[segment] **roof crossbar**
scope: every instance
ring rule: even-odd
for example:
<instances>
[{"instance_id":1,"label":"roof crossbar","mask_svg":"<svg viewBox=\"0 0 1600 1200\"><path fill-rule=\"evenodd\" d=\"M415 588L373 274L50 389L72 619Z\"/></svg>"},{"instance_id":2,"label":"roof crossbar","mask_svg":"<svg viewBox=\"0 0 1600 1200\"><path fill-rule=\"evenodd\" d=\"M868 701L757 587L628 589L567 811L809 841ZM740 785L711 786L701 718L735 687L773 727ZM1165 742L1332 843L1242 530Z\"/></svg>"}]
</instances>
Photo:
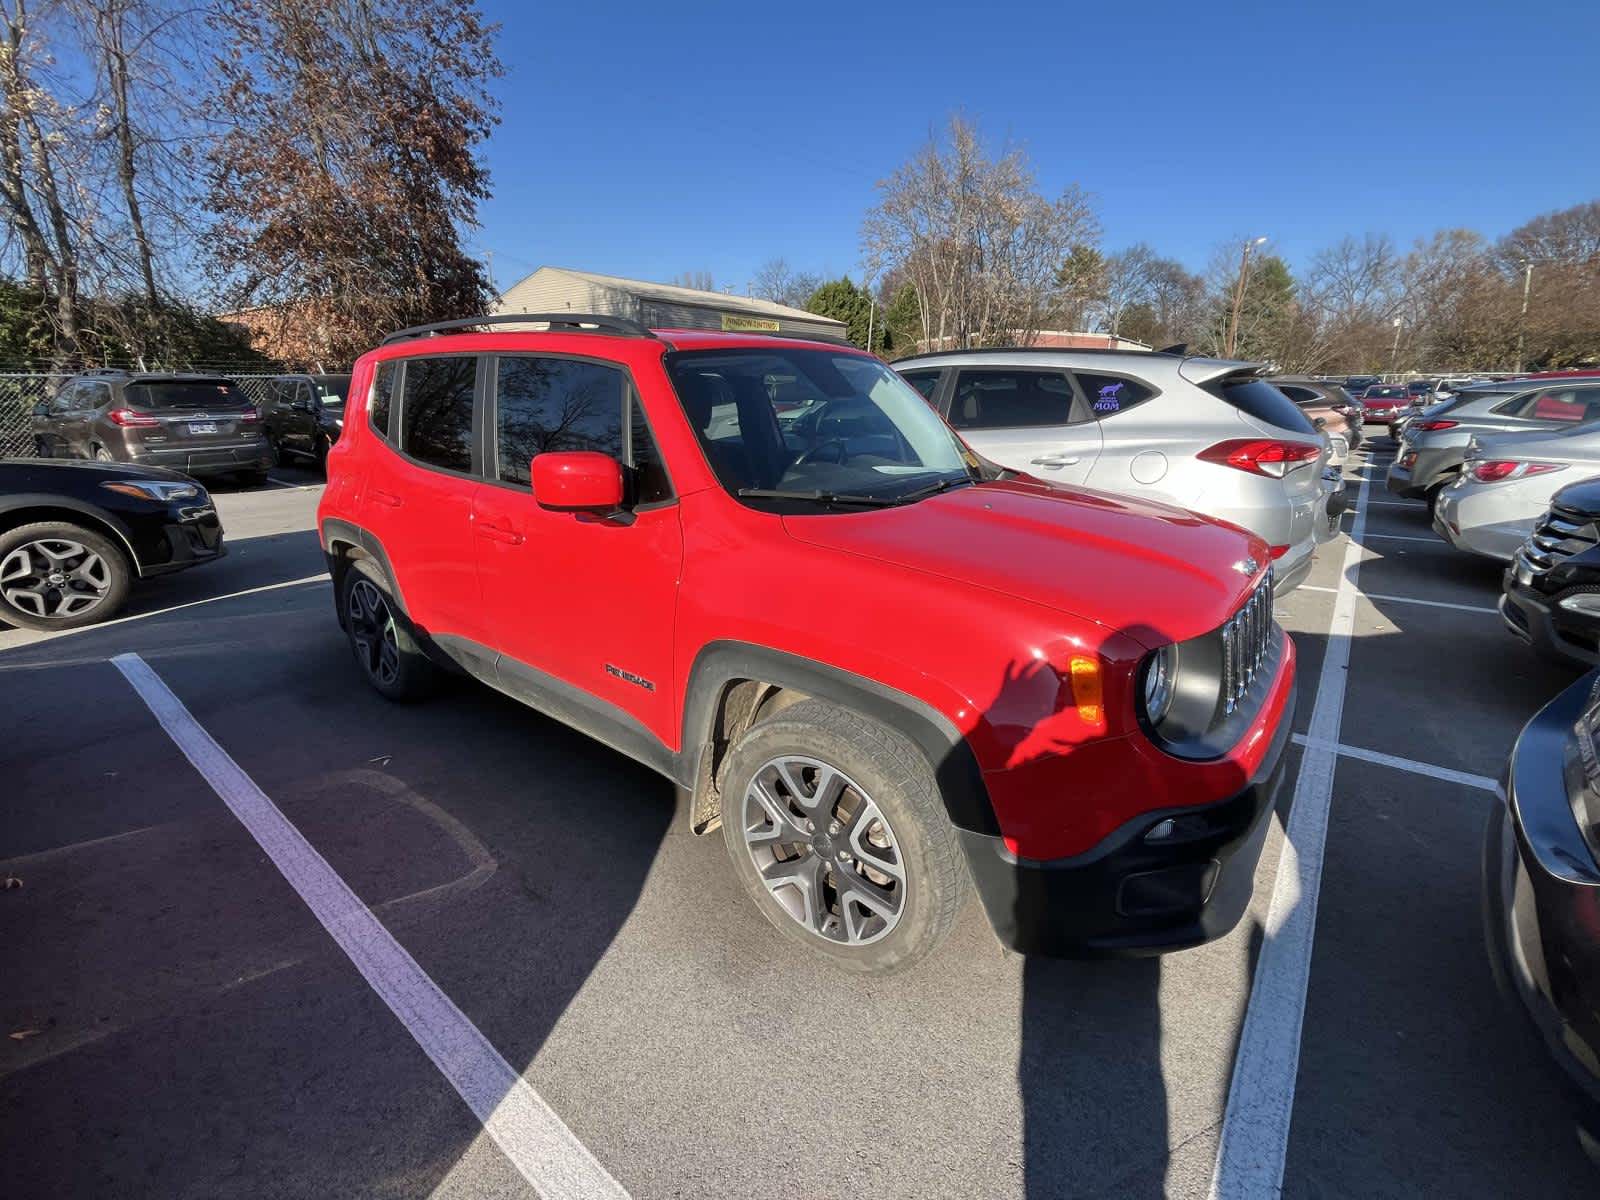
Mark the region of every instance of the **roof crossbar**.
<instances>
[{"instance_id":1,"label":"roof crossbar","mask_svg":"<svg viewBox=\"0 0 1600 1200\"><path fill-rule=\"evenodd\" d=\"M540 323L548 325L551 331L591 333L630 337L655 338L655 334L641 324L625 318L606 315L566 312L562 313L532 313L484 315L405 328L387 335L379 344L385 346L398 342L483 326Z\"/></svg>"}]
</instances>

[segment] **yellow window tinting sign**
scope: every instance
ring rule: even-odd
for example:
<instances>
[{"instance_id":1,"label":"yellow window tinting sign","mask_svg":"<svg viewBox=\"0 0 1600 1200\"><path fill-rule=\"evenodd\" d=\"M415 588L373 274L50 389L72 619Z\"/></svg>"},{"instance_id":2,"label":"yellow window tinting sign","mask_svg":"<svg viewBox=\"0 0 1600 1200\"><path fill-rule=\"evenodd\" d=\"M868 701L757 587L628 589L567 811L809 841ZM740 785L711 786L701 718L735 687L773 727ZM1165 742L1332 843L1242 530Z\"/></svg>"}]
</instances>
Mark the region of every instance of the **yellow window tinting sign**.
<instances>
[{"instance_id":1,"label":"yellow window tinting sign","mask_svg":"<svg viewBox=\"0 0 1600 1200\"><path fill-rule=\"evenodd\" d=\"M740 316L725 313L721 315L721 327L724 332L780 332L780 322L774 319Z\"/></svg>"}]
</instances>

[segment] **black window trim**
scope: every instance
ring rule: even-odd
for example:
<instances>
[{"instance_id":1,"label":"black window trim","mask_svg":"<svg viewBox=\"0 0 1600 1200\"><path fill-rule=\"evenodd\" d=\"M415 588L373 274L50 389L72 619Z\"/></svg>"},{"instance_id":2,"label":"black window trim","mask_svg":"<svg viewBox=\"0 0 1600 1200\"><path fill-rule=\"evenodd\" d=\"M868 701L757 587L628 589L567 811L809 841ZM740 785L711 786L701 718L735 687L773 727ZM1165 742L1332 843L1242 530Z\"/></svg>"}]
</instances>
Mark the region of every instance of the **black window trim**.
<instances>
[{"instance_id":1,"label":"black window trim","mask_svg":"<svg viewBox=\"0 0 1600 1200\"><path fill-rule=\"evenodd\" d=\"M395 438L382 438L398 457L414 467L448 477L483 481L481 446L481 420L484 409L484 361L487 356L477 352L458 352L418 353L404 358L382 360L396 363L398 367L395 390L391 397L390 427L399 433ZM404 435L406 366L411 360L469 358L475 360L472 423L469 433L470 469L464 472L426 462L411 455L402 445ZM374 369L374 386L377 381Z\"/></svg>"},{"instance_id":2,"label":"black window trim","mask_svg":"<svg viewBox=\"0 0 1600 1200\"><path fill-rule=\"evenodd\" d=\"M622 413L623 467L630 472L634 470L632 435L632 404L637 404L658 454L669 494L660 500L631 506L628 511L637 513L648 512L676 504L679 498L669 465L630 365L615 359L535 348L495 352L483 355L486 364L482 373L484 394L483 412L484 416L480 450L485 468L480 479L483 483L527 495L531 493L528 485L499 479L498 424L498 365L501 358L550 358L586 363L615 370L623 376Z\"/></svg>"},{"instance_id":3,"label":"black window trim","mask_svg":"<svg viewBox=\"0 0 1600 1200\"><path fill-rule=\"evenodd\" d=\"M1000 364L954 366L948 389L946 421L958 434L975 433L983 434L1005 432L1016 430L1041 430L1070 429L1097 424L1098 420L1076 380L1071 367L1037 366L1032 365L1012 367ZM1056 423L981 427L956 425L953 419L954 403L958 395L960 376L968 371L992 374L1016 374L1055 375L1065 379L1069 388L1069 407L1082 410L1087 414L1080 420Z\"/></svg>"}]
</instances>

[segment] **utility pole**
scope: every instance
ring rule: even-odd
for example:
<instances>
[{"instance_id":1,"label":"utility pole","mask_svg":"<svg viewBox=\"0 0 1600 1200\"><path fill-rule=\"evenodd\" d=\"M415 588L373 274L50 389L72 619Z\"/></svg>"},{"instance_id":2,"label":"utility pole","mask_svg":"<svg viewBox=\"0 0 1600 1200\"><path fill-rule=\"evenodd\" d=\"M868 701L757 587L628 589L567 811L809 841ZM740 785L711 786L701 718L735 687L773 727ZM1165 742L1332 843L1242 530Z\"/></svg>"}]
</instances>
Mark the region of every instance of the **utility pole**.
<instances>
[{"instance_id":1,"label":"utility pole","mask_svg":"<svg viewBox=\"0 0 1600 1200\"><path fill-rule=\"evenodd\" d=\"M866 351L873 353L873 340L875 309L872 292L870 276L866 282L865 288L869 306L869 321L867 335Z\"/></svg>"},{"instance_id":2,"label":"utility pole","mask_svg":"<svg viewBox=\"0 0 1600 1200\"><path fill-rule=\"evenodd\" d=\"M1224 348L1225 356L1231 358L1236 355L1242 310L1247 284L1249 259L1253 248L1266 242L1267 238L1263 236L1245 242L1242 250L1240 270L1230 310Z\"/></svg>"},{"instance_id":3,"label":"utility pole","mask_svg":"<svg viewBox=\"0 0 1600 1200\"><path fill-rule=\"evenodd\" d=\"M1516 358L1515 372L1519 374L1523 371L1526 319L1528 311L1531 287L1531 276L1533 264L1530 259L1523 263L1525 269L1524 286L1519 324Z\"/></svg>"},{"instance_id":4,"label":"utility pole","mask_svg":"<svg viewBox=\"0 0 1600 1200\"><path fill-rule=\"evenodd\" d=\"M485 249L486 272L491 293L498 299L498 292L494 281L493 264L493 249Z\"/></svg>"},{"instance_id":5,"label":"utility pole","mask_svg":"<svg viewBox=\"0 0 1600 1200\"><path fill-rule=\"evenodd\" d=\"M1392 319L1395 331L1391 353L1391 365L1390 376L1396 375L1397 370L1398 346L1402 328L1402 319L1399 315Z\"/></svg>"}]
</instances>

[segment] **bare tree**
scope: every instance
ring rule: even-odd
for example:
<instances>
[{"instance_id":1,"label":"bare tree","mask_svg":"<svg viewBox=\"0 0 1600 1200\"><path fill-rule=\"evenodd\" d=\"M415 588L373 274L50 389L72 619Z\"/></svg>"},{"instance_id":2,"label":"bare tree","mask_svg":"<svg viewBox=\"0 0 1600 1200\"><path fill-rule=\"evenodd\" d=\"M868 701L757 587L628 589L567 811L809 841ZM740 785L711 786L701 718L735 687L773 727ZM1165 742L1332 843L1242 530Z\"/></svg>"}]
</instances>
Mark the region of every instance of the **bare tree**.
<instances>
[{"instance_id":1,"label":"bare tree","mask_svg":"<svg viewBox=\"0 0 1600 1200\"><path fill-rule=\"evenodd\" d=\"M1124 314L1132 305L1147 302L1150 298L1158 257L1147 244L1141 243L1105 258L1099 307L1099 316L1105 330L1114 336L1118 335Z\"/></svg>"},{"instance_id":2,"label":"bare tree","mask_svg":"<svg viewBox=\"0 0 1600 1200\"><path fill-rule=\"evenodd\" d=\"M794 271L784 257L776 257L762 264L753 276L748 289L750 296L797 308L804 308L811 297L825 281L819 273Z\"/></svg>"},{"instance_id":3,"label":"bare tree","mask_svg":"<svg viewBox=\"0 0 1600 1200\"><path fill-rule=\"evenodd\" d=\"M670 282L674 285L701 291L715 291L716 289L712 273L706 270L684 271Z\"/></svg>"},{"instance_id":4,"label":"bare tree","mask_svg":"<svg viewBox=\"0 0 1600 1200\"><path fill-rule=\"evenodd\" d=\"M974 125L959 117L952 119L944 140L934 138L878 186L879 201L864 219L861 240L873 274L901 273L914 286L921 310L924 342L961 346L1032 341L1057 299L1057 273L1074 246L1093 242L1099 230L1086 195L1072 186L1052 201L1037 192L1029 160L1019 147L1006 147L992 156Z\"/></svg>"}]
</instances>

